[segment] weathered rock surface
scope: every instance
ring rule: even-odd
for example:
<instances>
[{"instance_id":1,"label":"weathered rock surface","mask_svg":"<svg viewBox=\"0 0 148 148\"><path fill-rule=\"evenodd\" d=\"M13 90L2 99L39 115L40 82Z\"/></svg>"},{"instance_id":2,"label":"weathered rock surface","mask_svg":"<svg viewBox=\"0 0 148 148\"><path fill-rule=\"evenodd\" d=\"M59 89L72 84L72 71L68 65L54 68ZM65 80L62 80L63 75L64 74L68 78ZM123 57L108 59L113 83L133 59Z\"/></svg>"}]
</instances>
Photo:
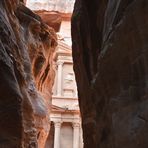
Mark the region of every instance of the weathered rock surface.
<instances>
[{"instance_id":1,"label":"weathered rock surface","mask_svg":"<svg viewBox=\"0 0 148 148\"><path fill-rule=\"evenodd\" d=\"M62 17L60 13L53 11L37 10L39 11L35 11L35 13L36 13L42 18L43 22L50 26L50 27L54 28L54 29L57 33L60 29L61 24L62 20Z\"/></svg>"},{"instance_id":2,"label":"weathered rock surface","mask_svg":"<svg viewBox=\"0 0 148 148\"><path fill-rule=\"evenodd\" d=\"M72 32L73 50L74 68L78 89L80 108L82 116L83 128L83 133L85 148L148 148L148 94L148 49L148 1L146 0L96 0L92 1L86 0L76 0L72 21Z\"/></svg>"},{"instance_id":3,"label":"weathered rock surface","mask_svg":"<svg viewBox=\"0 0 148 148\"><path fill-rule=\"evenodd\" d=\"M24 6L19 0L15 0L11 1L2 0L0 3L0 99L0 118L1 116L0 125L0 148L38 148L36 147L43 148L49 131L49 113L51 94L51 90L54 78L53 59L52 59L56 45L56 36L53 30L43 23L40 17Z\"/></svg>"},{"instance_id":4,"label":"weathered rock surface","mask_svg":"<svg viewBox=\"0 0 148 148\"><path fill-rule=\"evenodd\" d=\"M49 26L53 28L54 28L55 31L58 32L60 31L60 29L62 21L70 21L71 19L71 17L72 13L63 13L54 11L38 10L37 10L33 12L37 13L36 14L40 16L44 23L45 23Z\"/></svg>"}]
</instances>

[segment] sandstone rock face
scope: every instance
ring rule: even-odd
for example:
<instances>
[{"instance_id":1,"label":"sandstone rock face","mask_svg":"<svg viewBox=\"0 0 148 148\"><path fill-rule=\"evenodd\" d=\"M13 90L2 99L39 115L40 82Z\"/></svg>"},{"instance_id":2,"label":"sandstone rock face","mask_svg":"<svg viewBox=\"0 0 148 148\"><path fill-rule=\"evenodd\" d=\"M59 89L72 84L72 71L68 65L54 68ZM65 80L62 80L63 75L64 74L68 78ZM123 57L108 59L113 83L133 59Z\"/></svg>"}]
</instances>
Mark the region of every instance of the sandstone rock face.
<instances>
[{"instance_id":1,"label":"sandstone rock face","mask_svg":"<svg viewBox=\"0 0 148 148\"><path fill-rule=\"evenodd\" d=\"M40 10L39 11L35 11L35 13L36 13L42 18L43 22L47 24L49 26L53 28L54 28L54 29L57 33L60 29L61 24L62 20L62 17L60 13L54 11L50 11Z\"/></svg>"},{"instance_id":2,"label":"sandstone rock face","mask_svg":"<svg viewBox=\"0 0 148 148\"><path fill-rule=\"evenodd\" d=\"M80 108L82 116L83 135L85 148L148 148L148 98L147 94L148 90L148 27L148 0L96 0L92 1L86 0L76 0L72 21L72 34L73 48L74 68L78 89Z\"/></svg>"},{"instance_id":3,"label":"sandstone rock face","mask_svg":"<svg viewBox=\"0 0 148 148\"><path fill-rule=\"evenodd\" d=\"M53 83L54 78L53 61L52 59L56 45L56 36L53 30L43 23L40 17L35 14L30 10L23 5L19 0L8 1L2 0L0 3L0 70L0 118L1 116L0 125L0 147L9 148L38 148L36 147L42 148L44 147L45 141L48 134L49 128L49 113L51 94L51 90Z\"/></svg>"}]
</instances>

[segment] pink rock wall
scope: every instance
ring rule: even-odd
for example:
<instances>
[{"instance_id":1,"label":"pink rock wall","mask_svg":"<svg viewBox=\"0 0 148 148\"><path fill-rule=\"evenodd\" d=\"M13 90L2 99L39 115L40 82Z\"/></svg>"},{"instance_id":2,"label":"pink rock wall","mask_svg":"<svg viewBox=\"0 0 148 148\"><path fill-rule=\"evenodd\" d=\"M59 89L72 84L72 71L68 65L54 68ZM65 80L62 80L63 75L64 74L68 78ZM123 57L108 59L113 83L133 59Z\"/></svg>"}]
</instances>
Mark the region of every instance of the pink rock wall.
<instances>
[{"instance_id":1,"label":"pink rock wall","mask_svg":"<svg viewBox=\"0 0 148 148\"><path fill-rule=\"evenodd\" d=\"M42 21L40 17L27 8L18 0L14 0L12 1L0 1L0 23L1 21L0 29L1 33L0 34L0 83L0 116L2 120L0 120L0 147L11 148L21 147L30 148L44 147L45 141L47 137L50 127L49 126L49 116L51 97L51 90L53 83L54 79L53 60L53 55L56 45L57 45L55 32L45 24Z\"/></svg>"}]
</instances>

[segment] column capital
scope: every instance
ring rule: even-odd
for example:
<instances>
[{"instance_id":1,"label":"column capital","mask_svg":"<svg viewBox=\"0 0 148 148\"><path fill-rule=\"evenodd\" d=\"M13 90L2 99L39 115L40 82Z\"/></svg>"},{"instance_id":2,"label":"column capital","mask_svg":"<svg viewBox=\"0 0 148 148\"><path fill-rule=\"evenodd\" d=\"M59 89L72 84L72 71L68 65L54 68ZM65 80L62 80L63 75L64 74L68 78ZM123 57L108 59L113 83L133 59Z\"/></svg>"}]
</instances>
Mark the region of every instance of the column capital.
<instances>
[{"instance_id":1,"label":"column capital","mask_svg":"<svg viewBox=\"0 0 148 148\"><path fill-rule=\"evenodd\" d=\"M78 122L74 122L72 124L74 129L75 128L79 128L80 127L80 123Z\"/></svg>"},{"instance_id":2,"label":"column capital","mask_svg":"<svg viewBox=\"0 0 148 148\"><path fill-rule=\"evenodd\" d=\"M60 128L62 123L61 121L56 121L55 120L54 125L56 128Z\"/></svg>"},{"instance_id":3,"label":"column capital","mask_svg":"<svg viewBox=\"0 0 148 148\"><path fill-rule=\"evenodd\" d=\"M63 65L64 63L64 61L62 61L58 60L57 63L57 65Z\"/></svg>"}]
</instances>

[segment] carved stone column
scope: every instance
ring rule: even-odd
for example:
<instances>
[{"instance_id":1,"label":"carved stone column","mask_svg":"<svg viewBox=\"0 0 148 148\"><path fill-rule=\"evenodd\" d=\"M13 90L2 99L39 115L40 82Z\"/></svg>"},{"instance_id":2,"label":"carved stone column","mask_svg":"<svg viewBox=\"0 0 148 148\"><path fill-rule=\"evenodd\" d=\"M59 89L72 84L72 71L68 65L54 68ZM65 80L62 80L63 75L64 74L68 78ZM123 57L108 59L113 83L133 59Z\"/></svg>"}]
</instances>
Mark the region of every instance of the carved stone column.
<instances>
[{"instance_id":1,"label":"carved stone column","mask_svg":"<svg viewBox=\"0 0 148 148\"><path fill-rule=\"evenodd\" d=\"M80 145L80 148L83 148L84 147L83 140L83 136L82 127L80 125L80 143L79 141Z\"/></svg>"},{"instance_id":2,"label":"carved stone column","mask_svg":"<svg viewBox=\"0 0 148 148\"><path fill-rule=\"evenodd\" d=\"M62 61L58 61L57 63L58 67L57 74L57 95L60 96L62 95L62 67L64 62Z\"/></svg>"},{"instance_id":3,"label":"carved stone column","mask_svg":"<svg viewBox=\"0 0 148 148\"><path fill-rule=\"evenodd\" d=\"M79 148L79 134L80 124L78 123L73 123L73 148Z\"/></svg>"},{"instance_id":4,"label":"carved stone column","mask_svg":"<svg viewBox=\"0 0 148 148\"><path fill-rule=\"evenodd\" d=\"M55 131L54 134L54 148L60 148L60 132L61 126L61 122L54 122Z\"/></svg>"}]
</instances>

